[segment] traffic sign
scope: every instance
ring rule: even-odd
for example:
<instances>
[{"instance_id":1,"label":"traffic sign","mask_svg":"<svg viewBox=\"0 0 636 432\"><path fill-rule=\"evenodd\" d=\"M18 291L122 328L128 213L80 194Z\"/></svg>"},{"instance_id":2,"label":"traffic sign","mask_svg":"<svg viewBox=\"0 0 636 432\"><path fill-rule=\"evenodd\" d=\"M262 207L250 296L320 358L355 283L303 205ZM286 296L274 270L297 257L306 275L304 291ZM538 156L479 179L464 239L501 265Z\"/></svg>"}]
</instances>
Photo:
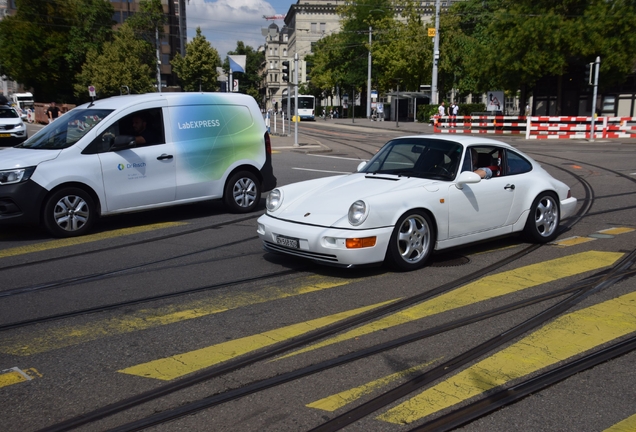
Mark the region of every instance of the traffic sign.
<instances>
[{"instance_id":1,"label":"traffic sign","mask_svg":"<svg viewBox=\"0 0 636 432\"><path fill-rule=\"evenodd\" d=\"M434 28L428 28L428 36L431 37L435 37L436 35L436 29Z\"/></svg>"},{"instance_id":2,"label":"traffic sign","mask_svg":"<svg viewBox=\"0 0 636 432\"><path fill-rule=\"evenodd\" d=\"M88 85L89 96L92 97L96 97L96 90L94 86L90 85L89 87Z\"/></svg>"}]
</instances>

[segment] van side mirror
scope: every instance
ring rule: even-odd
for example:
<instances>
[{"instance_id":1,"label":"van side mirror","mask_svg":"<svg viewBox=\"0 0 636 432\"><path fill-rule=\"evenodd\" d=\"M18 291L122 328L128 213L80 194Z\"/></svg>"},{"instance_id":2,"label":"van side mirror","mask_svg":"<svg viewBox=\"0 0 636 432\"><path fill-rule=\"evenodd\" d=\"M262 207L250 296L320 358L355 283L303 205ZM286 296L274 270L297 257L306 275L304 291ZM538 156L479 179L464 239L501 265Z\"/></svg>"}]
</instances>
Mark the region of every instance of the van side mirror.
<instances>
[{"instance_id":1,"label":"van side mirror","mask_svg":"<svg viewBox=\"0 0 636 432\"><path fill-rule=\"evenodd\" d=\"M465 184L472 184L481 182L481 177L477 174L471 171L464 171L458 176L455 184L457 188L461 190Z\"/></svg>"},{"instance_id":2,"label":"van side mirror","mask_svg":"<svg viewBox=\"0 0 636 432\"><path fill-rule=\"evenodd\" d=\"M136 145L135 137L130 135L120 135L115 137L111 146L109 150L116 151L132 148Z\"/></svg>"},{"instance_id":3,"label":"van side mirror","mask_svg":"<svg viewBox=\"0 0 636 432\"><path fill-rule=\"evenodd\" d=\"M356 172L360 172L366 165L368 161L362 161L357 167Z\"/></svg>"}]
</instances>

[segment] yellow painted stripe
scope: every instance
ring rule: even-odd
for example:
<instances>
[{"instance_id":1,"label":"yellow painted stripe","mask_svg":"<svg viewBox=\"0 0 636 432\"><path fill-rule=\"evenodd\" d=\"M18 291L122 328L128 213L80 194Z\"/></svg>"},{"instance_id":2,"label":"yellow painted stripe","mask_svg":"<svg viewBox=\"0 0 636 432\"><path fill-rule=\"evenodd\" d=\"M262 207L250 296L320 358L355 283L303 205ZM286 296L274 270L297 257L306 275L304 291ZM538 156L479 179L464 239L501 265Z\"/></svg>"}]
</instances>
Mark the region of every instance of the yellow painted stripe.
<instances>
[{"instance_id":1,"label":"yellow painted stripe","mask_svg":"<svg viewBox=\"0 0 636 432\"><path fill-rule=\"evenodd\" d=\"M329 396L306 405L307 407L332 412L353 402L364 396L369 394L402 378L410 375L425 368L438 360L438 359L398 372L394 373L361 386Z\"/></svg>"},{"instance_id":2,"label":"yellow painted stripe","mask_svg":"<svg viewBox=\"0 0 636 432\"><path fill-rule=\"evenodd\" d=\"M585 243L596 240L595 238L588 237L584 237L574 236L576 237L572 237L563 239L549 243L551 244L559 246L573 246Z\"/></svg>"},{"instance_id":3,"label":"yellow painted stripe","mask_svg":"<svg viewBox=\"0 0 636 432\"><path fill-rule=\"evenodd\" d=\"M291 353L279 358L284 358L313 350L389 328L461 307L516 292L556 280L609 266L618 260L624 254L611 252L588 251L515 269L486 277L420 304L385 317L340 335Z\"/></svg>"},{"instance_id":4,"label":"yellow painted stripe","mask_svg":"<svg viewBox=\"0 0 636 432\"><path fill-rule=\"evenodd\" d=\"M618 228L614 228L606 229L598 231L599 233L613 235L617 235L626 233L634 231L634 229L633 228L621 227L616 227Z\"/></svg>"},{"instance_id":5,"label":"yellow painted stripe","mask_svg":"<svg viewBox=\"0 0 636 432\"><path fill-rule=\"evenodd\" d=\"M628 418L605 430L604 432L632 432L636 431L636 414Z\"/></svg>"},{"instance_id":6,"label":"yellow painted stripe","mask_svg":"<svg viewBox=\"0 0 636 432\"><path fill-rule=\"evenodd\" d=\"M32 368L23 371L16 367L15 367L0 372L0 388L12 385L31 380L37 376L41 376L37 370Z\"/></svg>"},{"instance_id":7,"label":"yellow painted stripe","mask_svg":"<svg viewBox=\"0 0 636 432\"><path fill-rule=\"evenodd\" d=\"M120 229L101 233L72 238L55 240L47 242L0 250L0 258L15 256L78 245L102 240L156 230L185 225L187 223L177 222L171 222L167 223L162 223L152 224L131 228Z\"/></svg>"},{"instance_id":8,"label":"yellow painted stripe","mask_svg":"<svg viewBox=\"0 0 636 432\"><path fill-rule=\"evenodd\" d=\"M485 359L390 410L377 418L384 421L400 424L410 423L483 393L496 387L525 376L626 335L636 332L636 293L631 293L563 316L505 349Z\"/></svg>"},{"instance_id":9,"label":"yellow painted stripe","mask_svg":"<svg viewBox=\"0 0 636 432\"><path fill-rule=\"evenodd\" d=\"M3 335L0 339L0 351L7 354L24 356L36 354L100 339L106 337L134 332L197 318L243 307L287 298L343 286L351 283L353 279L345 279L316 276L309 276L287 287L271 286L255 292L235 293L214 298L163 307L142 310L119 317L97 320L81 325L68 326L39 330L35 329L27 335Z\"/></svg>"},{"instance_id":10,"label":"yellow painted stripe","mask_svg":"<svg viewBox=\"0 0 636 432\"><path fill-rule=\"evenodd\" d=\"M118 372L163 380L171 380L257 350L307 333L342 320L390 303L397 300L391 300L363 307L308 321L295 324L254 335L169 357L130 367Z\"/></svg>"}]
</instances>

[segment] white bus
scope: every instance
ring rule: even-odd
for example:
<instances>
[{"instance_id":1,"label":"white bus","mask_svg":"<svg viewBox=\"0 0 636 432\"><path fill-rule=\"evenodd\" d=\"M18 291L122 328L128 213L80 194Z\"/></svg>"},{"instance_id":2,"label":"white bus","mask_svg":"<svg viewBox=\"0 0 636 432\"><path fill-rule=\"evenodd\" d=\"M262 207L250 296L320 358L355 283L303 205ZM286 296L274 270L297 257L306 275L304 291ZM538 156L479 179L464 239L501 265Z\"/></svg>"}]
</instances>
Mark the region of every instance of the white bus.
<instances>
[{"instance_id":1,"label":"white bus","mask_svg":"<svg viewBox=\"0 0 636 432\"><path fill-rule=\"evenodd\" d=\"M34 98L32 93L28 92L24 93L14 93L10 95L10 101L17 107L24 111L28 108L34 109Z\"/></svg>"},{"instance_id":2,"label":"white bus","mask_svg":"<svg viewBox=\"0 0 636 432\"><path fill-rule=\"evenodd\" d=\"M310 95L298 95L298 115L301 120L315 120L315 97ZM283 112L287 117L287 97L283 97L282 102L282 106ZM291 97L291 116L295 116L295 99L293 95Z\"/></svg>"}]
</instances>

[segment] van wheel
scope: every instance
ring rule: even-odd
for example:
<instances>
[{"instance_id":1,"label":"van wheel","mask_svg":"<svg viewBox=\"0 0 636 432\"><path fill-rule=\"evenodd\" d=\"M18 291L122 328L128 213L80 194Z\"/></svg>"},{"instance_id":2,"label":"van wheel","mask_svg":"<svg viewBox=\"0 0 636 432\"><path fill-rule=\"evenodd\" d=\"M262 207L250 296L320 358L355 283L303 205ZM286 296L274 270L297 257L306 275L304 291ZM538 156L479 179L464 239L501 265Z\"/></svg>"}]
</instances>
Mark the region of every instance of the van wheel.
<instances>
[{"instance_id":1,"label":"van wheel","mask_svg":"<svg viewBox=\"0 0 636 432\"><path fill-rule=\"evenodd\" d=\"M391 236L386 255L386 262L395 269L401 271L410 271L418 269L424 266L432 252L435 239L432 222L429 217L425 212L417 210L412 210L401 217L398 221Z\"/></svg>"},{"instance_id":2,"label":"van wheel","mask_svg":"<svg viewBox=\"0 0 636 432\"><path fill-rule=\"evenodd\" d=\"M51 195L47 200L44 207L43 221L48 232L55 237L71 237L85 235L90 229L97 216L94 203L90 195L80 188L69 187L60 190Z\"/></svg>"},{"instance_id":3,"label":"van wheel","mask_svg":"<svg viewBox=\"0 0 636 432\"><path fill-rule=\"evenodd\" d=\"M224 198L225 203L232 212L237 213L245 213L254 211L260 201L261 195L261 185L255 175L248 171L240 171L231 176L225 185Z\"/></svg>"}]
</instances>

